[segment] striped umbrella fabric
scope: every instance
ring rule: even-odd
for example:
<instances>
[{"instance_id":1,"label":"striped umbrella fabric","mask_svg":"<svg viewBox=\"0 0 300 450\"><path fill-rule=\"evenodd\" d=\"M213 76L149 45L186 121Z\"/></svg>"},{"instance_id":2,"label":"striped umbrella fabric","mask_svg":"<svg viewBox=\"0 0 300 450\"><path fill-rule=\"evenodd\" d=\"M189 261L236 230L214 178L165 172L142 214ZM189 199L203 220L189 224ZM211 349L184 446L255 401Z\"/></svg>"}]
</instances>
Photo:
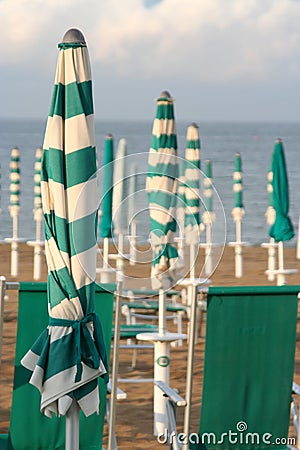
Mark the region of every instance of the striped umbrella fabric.
<instances>
[{"instance_id":1,"label":"striped umbrella fabric","mask_svg":"<svg viewBox=\"0 0 300 450\"><path fill-rule=\"evenodd\" d=\"M176 263L178 255L177 250L174 244L174 234L176 230L176 225L175 214L178 170L177 151L177 140L173 100L168 92L164 91L157 100L157 105L156 116L154 120L152 134L152 141L148 159L148 172L146 182L146 189L148 197L148 202L150 218L152 257L151 281L153 289L167 289L174 285L177 279L176 268Z\"/></svg>"},{"instance_id":2,"label":"striped umbrella fabric","mask_svg":"<svg viewBox=\"0 0 300 450\"><path fill-rule=\"evenodd\" d=\"M103 182L102 205L102 213L100 227L100 234L102 238L111 238L113 234L112 211L113 187L113 167L114 153L113 136L110 134L108 134L105 139L104 153L103 172Z\"/></svg>"},{"instance_id":3,"label":"striped umbrella fabric","mask_svg":"<svg viewBox=\"0 0 300 450\"><path fill-rule=\"evenodd\" d=\"M38 148L37 147L35 156L34 173L34 219L37 221L43 220L42 219L43 214L42 209L41 184L41 168L42 152L42 148Z\"/></svg>"},{"instance_id":4,"label":"striped umbrella fabric","mask_svg":"<svg viewBox=\"0 0 300 450\"><path fill-rule=\"evenodd\" d=\"M269 231L269 235L274 238L275 242L286 241L290 240L294 235L294 229L288 214L289 212L289 193L288 178L283 144L280 138L275 142L272 160L272 166L273 180L272 178L274 208L276 213L275 220Z\"/></svg>"},{"instance_id":5,"label":"striped umbrella fabric","mask_svg":"<svg viewBox=\"0 0 300 450\"><path fill-rule=\"evenodd\" d=\"M200 156L200 142L198 126L194 123L187 128L187 144L185 154L185 200L186 206L184 227L185 225L185 240L188 245L196 245L199 241L199 233L202 231L200 215L200 171L201 167Z\"/></svg>"},{"instance_id":6,"label":"striped umbrella fabric","mask_svg":"<svg viewBox=\"0 0 300 450\"><path fill-rule=\"evenodd\" d=\"M272 167L271 167L268 173L267 178L267 183L268 203L268 207L265 215L267 220L268 225L273 225L273 224L275 220L274 199L273 190L273 176Z\"/></svg>"},{"instance_id":7,"label":"striped umbrella fabric","mask_svg":"<svg viewBox=\"0 0 300 450\"><path fill-rule=\"evenodd\" d=\"M234 166L234 170L233 179L234 183L233 187L235 203L235 208L242 208L244 207L243 202L243 194L242 173L242 162L241 155L242 154L238 153L235 155Z\"/></svg>"},{"instance_id":8,"label":"striped umbrella fabric","mask_svg":"<svg viewBox=\"0 0 300 450\"><path fill-rule=\"evenodd\" d=\"M9 209L11 217L19 215L20 205L20 152L18 147L16 147L11 151L10 170L10 202Z\"/></svg>"},{"instance_id":9,"label":"striped umbrella fabric","mask_svg":"<svg viewBox=\"0 0 300 450\"><path fill-rule=\"evenodd\" d=\"M119 142L118 145L114 163L113 193L113 216L114 230L117 235L125 234L128 225L127 220L127 213L124 200L126 195L126 165L125 163L127 151L127 145L126 141L123 137Z\"/></svg>"},{"instance_id":10,"label":"striped umbrella fabric","mask_svg":"<svg viewBox=\"0 0 300 450\"><path fill-rule=\"evenodd\" d=\"M92 82L88 51L82 34L77 30L69 30L60 45L53 96L44 139L41 176L41 186L44 217L45 245L48 268L48 279L47 283L48 297L49 325L22 360L22 364L33 372L29 382L41 391L41 412L50 417L54 413L60 416L67 412L74 398L86 416L99 411L99 400L97 378L103 375L107 381L107 364L100 322L94 311L94 301L96 266L97 235L97 177L92 88Z\"/></svg>"},{"instance_id":11,"label":"striped umbrella fabric","mask_svg":"<svg viewBox=\"0 0 300 450\"><path fill-rule=\"evenodd\" d=\"M210 160L206 160L205 163L205 171L204 169L205 176L203 184L204 191L204 195L205 211L202 216L202 219L205 224L211 224L215 219L215 215L213 211L213 180L212 165L212 161Z\"/></svg>"}]
</instances>

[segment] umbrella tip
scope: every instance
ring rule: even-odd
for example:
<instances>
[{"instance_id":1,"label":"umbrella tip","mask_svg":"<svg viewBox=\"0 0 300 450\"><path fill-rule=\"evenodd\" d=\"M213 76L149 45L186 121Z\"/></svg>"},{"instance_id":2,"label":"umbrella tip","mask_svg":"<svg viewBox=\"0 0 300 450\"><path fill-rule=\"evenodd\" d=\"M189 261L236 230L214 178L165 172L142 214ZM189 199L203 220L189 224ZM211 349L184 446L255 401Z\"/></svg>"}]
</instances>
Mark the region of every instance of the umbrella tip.
<instances>
[{"instance_id":1,"label":"umbrella tip","mask_svg":"<svg viewBox=\"0 0 300 450\"><path fill-rule=\"evenodd\" d=\"M169 98L171 99L171 97L170 93L166 90L164 90L160 95L160 97Z\"/></svg>"},{"instance_id":2,"label":"umbrella tip","mask_svg":"<svg viewBox=\"0 0 300 450\"><path fill-rule=\"evenodd\" d=\"M70 28L64 35L62 43L80 43L85 44L85 40L84 36L80 30L75 28Z\"/></svg>"}]
</instances>

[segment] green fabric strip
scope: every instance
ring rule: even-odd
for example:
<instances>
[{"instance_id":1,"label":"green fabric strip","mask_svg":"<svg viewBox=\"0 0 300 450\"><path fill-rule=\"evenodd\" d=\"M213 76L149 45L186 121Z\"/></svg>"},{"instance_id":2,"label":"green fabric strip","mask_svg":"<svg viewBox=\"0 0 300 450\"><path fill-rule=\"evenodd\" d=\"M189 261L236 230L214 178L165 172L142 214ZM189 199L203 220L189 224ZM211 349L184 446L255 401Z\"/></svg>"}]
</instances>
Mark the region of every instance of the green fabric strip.
<instances>
[{"instance_id":1,"label":"green fabric strip","mask_svg":"<svg viewBox=\"0 0 300 450\"><path fill-rule=\"evenodd\" d=\"M158 137L152 134L151 145L152 149L156 150L156 151L160 150L161 153L164 153L164 149L177 149L177 136L174 134L166 135L168 134L162 134Z\"/></svg>"},{"instance_id":2,"label":"green fabric strip","mask_svg":"<svg viewBox=\"0 0 300 450\"><path fill-rule=\"evenodd\" d=\"M170 102L166 104L162 104L158 102L156 113L156 119L162 120L160 119L169 120L173 120L174 118L174 107L172 102ZM168 99L160 98L159 100L170 100Z\"/></svg>"},{"instance_id":3,"label":"green fabric strip","mask_svg":"<svg viewBox=\"0 0 300 450\"><path fill-rule=\"evenodd\" d=\"M49 116L53 117L55 115L61 116L63 120L82 114L89 115L94 113L92 93L92 81L90 80L80 83L73 82L67 85L59 84L54 85L52 99L50 109Z\"/></svg>"},{"instance_id":4,"label":"green fabric strip","mask_svg":"<svg viewBox=\"0 0 300 450\"><path fill-rule=\"evenodd\" d=\"M102 211L102 215L100 225L100 234L102 238L111 238L113 234L112 210L113 192L113 168L114 152L113 141L112 137L105 138L104 156L104 160L102 173L103 181L103 194L101 207Z\"/></svg>"},{"instance_id":5,"label":"green fabric strip","mask_svg":"<svg viewBox=\"0 0 300 450\"><path fill-rule=\"evenodd\" d=\"M95 167L96 163L96 156L95 147L88 147L80 149L68 154L64 154L64 152L58 149L50 148L52 149L46 149L43 153L41 176L42 181L46 181L50 178L54 181L64 185L65 189L86 181L92 178L96 177ZM68 169L66 172L66 166Z\"/></svg>"}]
</instances>

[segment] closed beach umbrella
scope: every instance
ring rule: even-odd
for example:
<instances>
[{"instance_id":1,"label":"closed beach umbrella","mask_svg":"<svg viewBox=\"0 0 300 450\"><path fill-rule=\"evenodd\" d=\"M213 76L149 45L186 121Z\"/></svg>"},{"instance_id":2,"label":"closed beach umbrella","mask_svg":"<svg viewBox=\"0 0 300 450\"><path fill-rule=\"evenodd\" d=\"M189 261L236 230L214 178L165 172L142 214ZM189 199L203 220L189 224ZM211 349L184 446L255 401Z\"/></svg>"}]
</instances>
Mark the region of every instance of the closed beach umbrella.
<instances>
[{"instance_id":1,"label":"closed beach umbrella","mask_svg":"<svg viewBox=\"0 0 300 450\"><path fill-rule=\"evenodd\" d=\"M113 186L113 161L114 157L113 138L112 134L108 134L105 139L104 155L103 168L103 185L102 202L101 206L102 212L100 227L100 236L103 238L111 238L113 234L112 213Z\"/></svg>"},{"instance_id":2,"label":"closed beach umbrella","mask_svg":"<svg viewBox=\"0 0 300 450\"><path fill-rule=\"evenodd\" d=\"M209 276L212 272L212 224L215 220L215 214L213 211L213 183L212 164L212 160L205 160L205 177L203 182L204 192L204 196L205 210L202 216L203 223L205 224L206 230L205 258L205 274Z\"/></svg>"},{"instance_id":3,"label":"closed beach umbrella","mask_svg":"<svg viewBox=\"0 0 300 450\"><path fill-rule=\"evenodd\" d=\"M109 240L113 235L112 208L113 194L113 163L114 157L113 136L110 134L108 134L105 139L104 153L103 170L102 169L103 184L102 201L100 206L102 212L100 226L100 235L103 240L103 265L106 270L108 267Z\"/></svg>"},{"instance_id":4,"label":"closed beach umbrella","mask_svg":"<svg viewBox=\"0 0 300 450\"><path fill-rule=\"evenodd\" d=\"M107 364L100 322L94 311L94 301L97 241L96 237L97 223L97 177L91 73L88 52L83 35L79 30L71 29L65 35L63 41L59 46L59 53L52 101L44 139L41 178L46 254L48 269L47 291L48 295L49 325L23 359L22 364L33 372L30 382L41 391L41 412L48 416L66 414L69 409L78 411L78 405L86 416L98 411L99 405L97 378L102 375L107 379Z\"/></svg>"},{"instance_id":5,"label":"closed beach umbrella","mask_svg":"<svg viewBox=\"0 0 300 450\"><path fill-rule=\"evenodd\" d=\"M126 166L125 162L127 151L127 145L126 140L123 138L119 141L116 153L114 164L113 191L113 216L114 230L117 235L124 235L126 231L127 227L127 213L124 200L125 199L126 179Z\"/></svg>"},{"instance_id":6,"label":"closed beach umbrella","mask_svg":"<svg viewBox=\"0 0 300 450\"><path fill-rule=\"evenodd\" d=\"M151 280L153 289L159 289L159 314L158 333L143 333L139 335L140 339L154 342L154 379L164 381L167 385L169 382L169 345L172 340L183 339L181 335L166 332L165 290L170 288L177 282L178 272L177 262L178 258L178 253L174 243L174 234L176 230L175 212L177 196L178 163L177 154L177 141L173 101L169 93L164 91L157 100L157 110L153 125L151 146L148 158L148 170L146 182L146 188L148 199L148 205L150 218L152 257ZM154 385L154 434L163 433L167 426L167 416L166 403L158 388Z\"/></svg>"},{"instance_id":7,"label":"closed beach umbrella","mask_svg":"<svg viewBox=\"0 0 300 450\"><path fill-rule=\"evenodd\" d=\"M201 220L200 219L200 171L201 167L200 156L200 142L198 126L193 123L187 128L187 139L185 155L185 201L186 205L185 216L185 239L188 244L196 245L199 241L199 232Z\"/></svg>"},{"instance_id":8,"label":"closed beach umbrella","mask_svg":"<svg viewBox=\"0 0 300 450\"><path fill-rule=\"evenodd\" d=\"M12 227L11 252L11 276L18 276L18 220L20 209L20 152L18 147L16 147L11 151L10 170L10 200L9 209L10 215L13 221Z\"/></svg>"},{"instance_id":9,"label":"closed beach umbrella","mask_svg":"<svg viewBox=\"0 0 300 450\"><path fill-rule=\"evenodd\" d=\"M157 110L152 132L152 142L148 159L148 171L146 185L150 218L152 253L153 251L151 277L152 287L158 289L167 289L174 285L177 278L175 266L178 255L177 250L174 244L174 235L176 228L175 212L178 170L177 153L177 141L174 111L173 100L168 92L163 92L157 100Z\"/></svg>"},{"instance_id":10,"label":"closed beach umbrella","mask_svg":"<svg viewBox=\"0 0 300 450\"><path fill-rule=\"evenodd\" d=\"M284 261L284 255L283 242L292 239L294 235L294 229L291 221L289 217L289 193L288 178L285 158L283 144L281 139L277 139L275 143L272 158L272 164L271 168L272 172L273 202L275 213L275 220L269 230L269 236L274 239L275 243L278 243L278 268L279 272L277 278L277 284L280 285L285 284Z\"/></svg>"},{"instance_id":11,"label":"closed beach umbrella","mask_svg":"<svg viewBox=\"0 0 300 450\"><path fill-rule=\"evenodd\" d=\"M42 263L41 258L42 248L41 235L42 231L43 213L42 208L41 185L41 166L42 152L42 148L37 148L35 157L34 174L34 208L33 212L36 225L36 241L34 242L29 241L29 245L34 245L34 265L33 276L34 280L38 280L41 276L41 269Z\"/></svg>"},{"instance_id":12,"label":"closed beach umbrella","mask_svg":"<svg viewBox=\"0 0 300 450\"><path fill-rule=\"evenodd\" d=\"M288 178L284 150L282 141L279 138L275 143L272 159L272 170L273 178L272 176L273 196L273 204L275 211L275 220L269 231L269 235L274 238L275 242L287 241L293 238L294 234L294 229L288 214L289 212L289 193Z\"/></svg>"},{"instance_id":13,"label":"closed beach umbrella","mask_svg":"<svg viewBox=\"0 0 300 450\"><path fill-rule=\"evenodd\" d=\"M195 264L197 249L197 245L199 242L199 236L203 228L200 217L200 171L201 167L200 156L200 142L198 126L194 123L187 128L187 141L185 155L185 201L186 205L185 216L185 242L190 246L190 277L195 279Z\"/></svg>"},{"instance_id":14,"label":"closed beach umbrella","mask_svg":"<svg viewBox=\"0 0 300 450\"><path fill-rule=\"evenodd\" d=\"M185 207L186 203L185 198L185 160L181 159L179 162L179 172L177 194L177 201L176 214L178 226L179 235L178 236L178 253L180 257L180 264L184 267L185 251L185 239L184 234L185 212Z\"/></svg>"},{"instance_id":15,"label":"closed beach umbrella","mask_svg":"<svg viewBox=\"0 0 300 450\"><path fill-rule=\"evenodd\" d=\"M242 277L243 271L242 244L242 220L245 213L244 209L243 200L243 184L242 161L241 154L235 154L234 166L233 181L234 203L235 201L234 207L231 213L235 222L236 228L236 241L231 244L235 247L235 276L238 278Z\"/></svg>"},{"instance_id":16,"label":"closed beach umbrella","mask_svg":"<svg viewBox=\"0 0 300 450\"><path fill-rule=\"evenodd\" d=\"M42 207L41 186L41 166L42 152L42 148L38 148L37 147L35 156L34 175L34 219L39 221L42 215Z\"/></svg>"}]
</instances>

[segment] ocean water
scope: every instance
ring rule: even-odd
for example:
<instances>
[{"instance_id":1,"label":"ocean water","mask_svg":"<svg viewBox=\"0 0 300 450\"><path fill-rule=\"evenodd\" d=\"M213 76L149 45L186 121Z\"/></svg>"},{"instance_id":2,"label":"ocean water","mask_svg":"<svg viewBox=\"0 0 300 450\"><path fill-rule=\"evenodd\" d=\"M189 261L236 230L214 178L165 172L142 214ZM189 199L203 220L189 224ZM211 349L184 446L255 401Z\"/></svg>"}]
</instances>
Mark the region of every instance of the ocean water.
<instances>
[{"instance_id":1,"label":"ocean water","mask_svg":"<svg viewBox=\"0 0 300 450\"><path fill-rule=\"evenodd\" d=\"M279 136L283 141L289 178L290 198L290 216L294 225L296 236L286 245L295 246L297 242L298 224L300 209L300 128L299 123L251 122L198 122L201 144L201 160L203 169L205 160L210 159L212 163L215 191L214 200L216 219L213 229L213 239L215 243L235 240L235 225L231 215L234 204L233 183L234 157L236 152L241 153L243 168L243 194L245 214L242 224L242 240L255 245L268 241L268 226L266 222L265 214L268 204L267 187L267 175L270 165L275 139ZM26 239L33 239L35 235L35 225L32 212L33 208L34 170L35 154L36 148L42 145L46 120L0 119L1 201L0 230L0 239L12 236L12 220L9 214L9 166L11 150L15 146L19 146L21 158L21 193L20 198L21 208L19 218L19 237ZM96 121L95 126L98 161L100 172L100 185L104 143L107 132L113 135L115 151L121 138L125 138L127 143L127 172L134 163L137 169L137 192L134 202L137 224L137 231L140 241L145 241L149 234L149 215L147 209L146 195L144 190L147 167L147 155L151 142L152 120L147 121ZM186 133L188 122L177 121L178 153L183 158L186 144ZM125 200L125 211L129 208ZM102 195L100 186L98 195Z\"/></svg>"}]
</instances>

